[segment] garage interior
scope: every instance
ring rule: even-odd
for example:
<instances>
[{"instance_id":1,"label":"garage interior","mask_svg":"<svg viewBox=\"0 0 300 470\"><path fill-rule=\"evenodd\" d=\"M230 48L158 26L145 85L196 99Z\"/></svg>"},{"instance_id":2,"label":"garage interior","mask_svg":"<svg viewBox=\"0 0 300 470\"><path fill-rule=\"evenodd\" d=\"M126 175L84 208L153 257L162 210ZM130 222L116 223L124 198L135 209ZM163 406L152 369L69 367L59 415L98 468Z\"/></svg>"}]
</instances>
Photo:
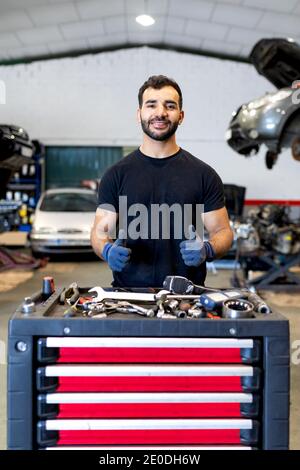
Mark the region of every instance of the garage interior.
<instances>
[{"instance_id":1,"label":"garage interior","mask_svg":"<svg viewBox=\"0 0 300 470\"><path fill-rule=\"evenodd\" d=\"M141 130L136 118L138 89L149 76L162 74L173 78L182 88L185 119L177 134L178 145L214 168L224 183L225 201L234 235L233 246L226 255L209 263L206 285L216 289L249 289L259 295L272 311L279 313L289 321L290 395L288 448L299 451L300 323L300 222L299 175L300 101L298 97L300 78L300 0L252 0L110 0L0 0L0 317L0 449L18 448L7 440L8 415L7 394L12 386L7 382L8 360L8 322L24 300L41 290L46 278L53 277L55 289L66 288L75 282L81 287L111 287L112 273L108 265L94 254L90 241L90 232L97 206L97 188L107 169L124 158L141 145ZM267 119L265 134L258 128L251 128L245 141L236 135L237 128L263 108L262 115L274 110ZM148 15L155 21L146 27L136 21L138 15ZM71 204L68 214L60 215L66 203ZM172 320L165 318L160 322L185 321L179 318ZM276 448L285 448L279 441Z\"/></svg>"}]
</instances>

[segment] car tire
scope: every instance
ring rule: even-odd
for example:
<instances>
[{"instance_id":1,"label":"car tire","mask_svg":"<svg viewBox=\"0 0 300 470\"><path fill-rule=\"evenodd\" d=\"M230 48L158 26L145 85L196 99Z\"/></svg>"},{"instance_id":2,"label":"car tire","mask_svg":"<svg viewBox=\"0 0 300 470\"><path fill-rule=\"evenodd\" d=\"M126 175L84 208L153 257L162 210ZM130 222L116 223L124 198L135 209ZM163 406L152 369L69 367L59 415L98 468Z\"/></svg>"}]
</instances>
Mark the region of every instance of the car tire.
<instances>
[{"instance_id":1,"label":"car tire","mask_svg":"<svg viewBox=\"0 0 300 470\"><path fill-rule=\"evenodd\" d=\"M278 158L278 153L270 151L267 151L265 156L265 160L266 166L268 169L272 169L276 162Z\"/></svg>"},{"instance_id":2,"label":"car tire","mask_svg":"<svg viewBox=\"0 0 300 470\"><path fill-rule=\"evenodd\" d=\"M46 257L44 253L38 252L40 251L31 250L32 256L35 258L39 259L45 257Z\"/></svg>"},{"instance_id":3,"label":"car tire","mask_svg":"<svg viewBox=\"0 0 300 470\"><path fill-rule=\"evenodd\" d=\"M293 141L291 147L291 152L293 157L296 161L300 161L300 137L296 137Z\"/></svg>"}]
</instances>

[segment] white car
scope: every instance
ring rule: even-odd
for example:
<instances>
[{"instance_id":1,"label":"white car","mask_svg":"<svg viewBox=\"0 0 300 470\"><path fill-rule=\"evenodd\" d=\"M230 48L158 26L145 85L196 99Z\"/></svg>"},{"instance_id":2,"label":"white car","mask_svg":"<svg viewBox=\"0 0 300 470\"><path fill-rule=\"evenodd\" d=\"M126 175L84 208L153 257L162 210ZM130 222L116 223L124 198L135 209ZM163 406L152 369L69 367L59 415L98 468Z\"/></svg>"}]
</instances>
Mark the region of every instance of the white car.
<instances>
[{"instance_id":1,"label":"white car","mask_svg":"<svg viewBox=\"0 0 300 470\"><path fill-rule=\"evenodd\" d=\"M90 241L90 234L97 206L97 197L95 192L88 189L64 188L47 190L43 193L37 205L31 232L30 231L29 238L33 255L36 256L66 253L86 253L93 252Z\"/></svg>"}]
</instances>

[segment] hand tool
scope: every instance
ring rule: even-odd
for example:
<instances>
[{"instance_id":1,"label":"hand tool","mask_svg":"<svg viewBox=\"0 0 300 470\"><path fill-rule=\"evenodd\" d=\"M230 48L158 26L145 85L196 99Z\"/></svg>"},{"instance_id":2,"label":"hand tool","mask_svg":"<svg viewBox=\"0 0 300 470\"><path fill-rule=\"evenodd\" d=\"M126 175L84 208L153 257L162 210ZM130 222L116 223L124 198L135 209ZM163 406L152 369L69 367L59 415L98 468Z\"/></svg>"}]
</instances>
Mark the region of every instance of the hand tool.
<instances>
[{"instance_id":1,"label":"hand tool","mask_svg":"<svg viewBox=\"0 0 300 470\"><path fill-rule=\"evenodd\" d=\"M172 314L179 318L184 318L186 317L186 313L185 311L180 309L179 306L179 301L175 299L170 299L172 300L167 300L164 304L165 309L171 313Z\"/></svg>"},{"instance_id":2,"label":"hand tool","mask_svg":"<svg viewBox=\"0 0 300 470\"><path fill-rule=\"evenodd\" d=\"M114 302L106 301L103 303L92 303L88 302L84 307L89 310L88 316L95 316L96 314L103 313L109 314L118 312L121 313L132 313L137 314L148 317L154 317L156 312L157 307L155 305L150 309L141 307L141 306L130 303L126 301L122 301Z\"/></svg>"},{"instance_id":3,"label":"hand tool","mask_svg":"<svg viewBox=\"0 0 300 470\"><path fill-rule=\"evenodd\" d=\"M135 313L143 316L150 317L154 317L156 312L154 308L149 309L133 304L126 302L120 302L118 305L117 310L118 312L127 313Z\"/></svg>"},{"instance_id":4,"label":"hand tool","mask_svg":"<svg viewBox=\"0 0 300 470\"><path fill-rule=\"evenodd\" d=\"M186 318L187 314L184 310L177 309L172 312L177 318Z\"/></svg>"},{"instance_id":5,"label":"hand tool","mask_svg":"<svg viewBox=\"0 0 300 470\"><path fill-rule=\"evenodd\" d=\"M36 311L36 307L35 303L32 299L31 297L25 297L25 298L22 304L21 311L24 314L28 314L32 313Z\"/></svg>"},{"instance_id":6,"label":"hand tool","mask_svg":"<svg viewBox=\"0 0 300 470\"><path fill-rule=\"evenodd\" d=\"M97 302L102 301L106 299L117 300L122 300L146 302L155 302L156 300L155 294L147 293L124 292L105 291L102 287L97 286L92 288L87 292L98 294L94 297L94 301Z\"/></svg>"},{"instance_id":7,"label":"hand tool","mask_svg":"<svg viewBox=\"0 0 300 470\"><path fill-rule=\"evenodd\" d=\"M45 300L49 298L55 290L53 277L48 276L44 276L46 277L43 277L42 290L42 296Z\"/></svg>"},{"instance_id":8,"label":"hand tool","mask_svg":"<svg viewBox=\"0 0 300 470\"><path fill-rule=\"evenodd\" d=\"M105 313L101 313L93 315L90 317L94 319L94 318L99 319L108 317L107 316L107 314Z\"/></svg>"},{"instance_id":9,"label":"hand tool","mask_svg":"<svg viewBox=\"0 0 300 470\"><path fill-rule=\"evenodd\" d=\"M189 318L205 318L207 314L205 310L202 308L196 305L188 309L187 313Z\"/></svg>"},{"instance_id":10,"label":"hand tool","mask_svg":"<svg viewBox=\"0 0 300 470\"><path fill-rule=\"evenodd\" d=\"M70 284L68 288L67 288L61 293L60 298L60 303L63 304L66 302L70 305L74 304L78 299L80 295L79 290L78 284L75 282L74 282Z\"/></svg>"},{"instance_id":11,"label":"hand tool","mask_svg":"<svg viewBox=\"0 0 300 470\"><path fill-rule=\"evenodd\" d=\"M254 316L253 311L254 307L252 303L247 300L231 299L227 299L223 304L222 312L222 316L225 318L237 319L244 318L250 318Z\"/></svg>"},{"instance_id":12,"label":"hand tool","mask_svg":"<svg viewBox=\"0 0 300 470\"><path fill-rule=\"evenodd\" d=\"M206 291L220 292L220 289L214 289L199 285L195 285L193 282L186 278L181 276L167 276L163 282L163 287L172 293L177 294L200 294Z\"/></svg>"},{"instance_id":13,"label":"hand tool","mask_svg":"<svg viewBox=\"0 0 300 470\"><path fill-rule=\"evenodd\" d=\"M165 313L160 316L157 315L158 318L167 319L176 319L178 318L174 315Z\"/></svg>"},{"instance_id":14,"label":"hand tool","mask_svg":"<svg viewBox=\"0 0 300 470\"><path fill-rule=\"evenodd\" d=\"M71 307L70 307L66 310L63 312L63 317L65 318L74 317L79 314L78 313L75 307L75 310L72 305Z\"/></svg>"},{"instance_id":15,"label":"hand tool","mask_svg":"<svg viewBox=\"0 0 300 470\"><path fill-rule=\"evenodd\" d=\"M222 306L224 301L228 299L239 299L247 297L246 295L239 290L228 290L226 291L209 293L205 293L200 296L200 301L202 305L205 309L210 311L218 308Z\"/></svg>"},{"instance_id":16,"label":"hand tool","mask_svg":"<svg viewBox=\"0 0 300 470\"><path fill-rule=\"evenodd\" d=\"M254 306L254 310L259 313L264 314L268 314L272 313L272 311L270 307L266 304L260 296L255 293L247 291L249 292L246 294L247 298Z\"/></svg>"},{"instance_id":17,"label":"hand tool","mask_svg":"<svg viewBox=\"0 0 300 470\"><path fill-rule=\"evenodd\" d=\"M159 318L164 317L162 316L166 314L164 306L165 299L162 297L157 300L157 306L158 310L157 311L157 315L155 315Z\"/></svg>"},{"instance_id":18,"label":"hand tool","mask_svg":"<svg viewBox=\"0 0 300 470\"><path fill-rule=\"evenodd\" d=\"M97 294L94 298L94 302L100 302L106 299L117 300L125 300L139 302L155 302L160 299L164 297L164 300L171 299L199 299L199 295L182 295L170 294L170 291L162 290L155 294L149 293L125 292L106 291L101 287L97 286L92 288L87 292L91 293L95 292Z\"/></svg>"}]
</instances>

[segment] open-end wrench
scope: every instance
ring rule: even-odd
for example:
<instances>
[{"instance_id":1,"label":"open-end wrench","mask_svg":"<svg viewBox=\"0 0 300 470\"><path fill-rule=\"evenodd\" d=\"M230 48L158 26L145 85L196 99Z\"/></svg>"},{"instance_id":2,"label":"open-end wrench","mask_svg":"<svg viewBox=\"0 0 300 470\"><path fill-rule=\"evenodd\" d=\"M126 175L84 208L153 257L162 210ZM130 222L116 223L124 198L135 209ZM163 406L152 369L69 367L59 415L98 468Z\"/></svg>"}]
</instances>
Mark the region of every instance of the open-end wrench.
<instances>
[{"instance_id":1,"label":"open-end wrench","mask_svg":"<svg viewBox=\"0 0 300 470\"><path fill-rule=\"evenodd\" d=\"M105 291L102 287L97 286L92 288L87 292L98 294L94 298L94 302L100 302L107 299L116 300L138 301L141 302L156 302L156 294L148 293L124 292Z\"/></svg>"},{"instance_id":2,"label":"open-end wrench","mask_svg":"<svg viewBox=\"0 0 300 470\"><path fill-rule=\"evenodd\" d=\"M97 286L92 288L87 292L97 294L92 301L96 302L100 302L106 299L117 300L124 300L140 302L155 302L163 296L167 299L198 299L200 295L173 295L168 291L162 290L155 294L147 293L125 292L106 291L101 287Z\"/></svg>"}]
</instances>

